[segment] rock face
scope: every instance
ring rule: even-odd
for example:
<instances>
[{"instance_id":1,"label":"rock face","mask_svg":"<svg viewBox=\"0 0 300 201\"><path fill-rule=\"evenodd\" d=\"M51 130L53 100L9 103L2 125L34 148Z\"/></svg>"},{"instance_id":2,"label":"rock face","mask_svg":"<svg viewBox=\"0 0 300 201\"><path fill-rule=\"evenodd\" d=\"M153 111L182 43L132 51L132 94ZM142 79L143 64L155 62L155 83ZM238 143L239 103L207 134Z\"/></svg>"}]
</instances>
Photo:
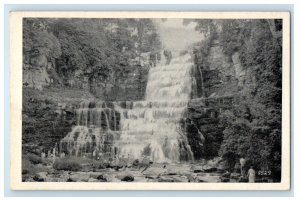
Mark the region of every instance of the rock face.
<instances>
[{"instance_id":1,"label":"rock face","mask_svg":"<svg viewBox=\"0 0 300 201\"><path fill-rule=\"evenodd\" d=\"M202 66L203 79L206 97L208 97L215 93L220 96L228 96L237 93L238 89L238 83L241 81L242 84L243 71L244 72L240 64L239 60L239 56L240 55L236 54L231 58L222 52L222 48L219 44L219 40L214 40L211 44L209 53L206 59L206 64Z\"/></svg>"},{"instance_id":2,"label":"rock face","mask_svg":"<svg viewBox=\"0 0 300 201\"><path fill-rule=\"evenodd\" d=\"M126 101L143 100L145 95L146 88L149 68L150 66L149 60L150 56L150 53L142 53L140 56L130 60L128 66L122 66L122 68L119 72L113 70L105 80L101 80L100 78L94 79L89 79L85 72L81 70L76 70L71 78L69 78L66 80L68 87L81 89L89 91L97 98L101 100L112 101Z\"/></svg>"},{"instance_id":3,"label":"rock face","mask_svg":"<svg viewBox=\"0 0 300 201\"><path fill-rule=\"evenodd\" d=\"M189 142L195 159L210 158L218 155L218 151L222 140L223 132L224 128L220 126L219 121L219 116L222 111L229 110L233 107L234 101L233 97L227 96L229 97L222 97L204 98L192 99L189 103L188 108L187 117L184 124Z\"/></svg>"},{"instance_id":4,"label":"rock face","mask_svg":"<svg viewBox=\"0 0 300 201\"><path fill-rule=\"evenodd\" d=\"M88 182L90 178L90 175L83 172L84 173L77 172L76 173L72 173L70 176L70 179L75 182Z\"/></svg>"},{"instance_id":5,"label":"rock face","mask_svg":"<svg viewBox=\"0 0 300 201\"><path fill-rule=\"evenodd\" d=\"M49 76L45 66L38 67L24 64L23 71L23 85L27 87L30 87L41 90L43 89L43 87L47 86L50 84L51 80Z\"/></svg>"},{"instance_id":6,"label":"rock face","mask_svg":"<svg viewBox=\"0 0 300 201\"><path fill-rule=\"evenodd\" d=\"M235 53L231 58L223 53L218 41L218 40L212 41L208 55L203 63L197 64L197 68L193 69L197 83L194 87L194 95L189 103L187 116L183 124L185 128L190 145L195 158L195 159L210 158L218 155L218 150L223 139L222 137L224 128L221 127L219 115L227 110L231 110L234 106L235 96L239 91L239 87L243 85L246 81L246 73L241 64L239 58L239 54Z\"/></svg>"},{"instance_id":7,"label":"rock face","mask_svg":"<svg viewBox=\"0 0 300 201\"><path fill-rule=\"evenodd\" d=\"M47 59L46 55L39 53L35 54L30 54L32 55L25 54L24 58L23 59L23 86L25 87L29 87L41 90L46 86L48 86L52 83L53 83L55 77L56 76L52 73L55 72L54 67L54 62Z\"/></svg>"},{"instance_id":8,"label":"rock face","mask_svg":"<svg viewBox=\"0 0 300 201\"><path fill-rule=\"evenodd\" d=\"M129 62L129 66L123 66L121 72L112 72L106 80L96 79L93 80L88 77L87 72L83 72L81 69L75 71L72 75L67 78L62 79L62 76L57 73L52 63L47 60L46 56L41 54L33 56L25 61L23 65L23 86L34 88L40 90L47 86L58 84L70 88L80 89L89 91L101 100L112 100L116 101L121 100L121 101L128 100L141 100L144 98L146 87L149 68L149 53L136 58Z\"/></svg>"},{"instance_id":9,"label":"rock face","mask_svg":"<svg viewBox=\"0 0 300 201\"><path fill-rule=\"evenodd\" d=\"M135 65L137 66L123 66L123 73L121 74L114 73L110 78L106 84L102 83L94 83L91 87L91 92L97 97L102 100L127 101L139 100L143 100L145 95L146 87L147 83L148 71L149 70L147 66L141 66Z\"/></svg>"},{"instance_id":10,"label":"rock face","mask_svg":"<svg viewBox=\"0 0 300 201\"><path fill-rule=\"evenodd\" d=\"M42 151L46 152L50 149L66 135L71 129L71 128L75 123L75 116L74 105L70 103L57 103L46 98L42 96L42 92L34 89L24 88L23 91L23 97L22 120L22 143L24 152L31 152L40 155Z\"/></svg>"}]
</instances>

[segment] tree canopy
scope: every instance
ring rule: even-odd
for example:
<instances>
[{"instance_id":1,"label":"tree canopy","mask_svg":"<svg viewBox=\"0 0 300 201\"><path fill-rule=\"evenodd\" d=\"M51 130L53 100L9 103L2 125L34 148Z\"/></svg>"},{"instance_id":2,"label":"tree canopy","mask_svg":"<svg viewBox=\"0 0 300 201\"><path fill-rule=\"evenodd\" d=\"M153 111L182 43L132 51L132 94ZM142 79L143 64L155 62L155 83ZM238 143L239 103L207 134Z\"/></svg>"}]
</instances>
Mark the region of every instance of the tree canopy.
<instances>
[{"instance_id":1,"label":"tree canopy","mask_svg":"<svg viewBox=\"0 0 300 201\"><path fill-rule=\"evenodd\" d=\"M153 23L150 19L78 19L74 18L68 19L62 18L58 19L36 18L25 18L24 23L23 36L24 50L24 54L32 58L35 54L44 55L55 64L55 69L60 77L67 79L73 76L76 71L80 71L84 75L89 77L89 80L98 79L105 81L113 71L117 76L124 67L130 65L130 60L136 58L141 53L154 51L160 49L160 42Z\"/></svg>"}]
</instances>

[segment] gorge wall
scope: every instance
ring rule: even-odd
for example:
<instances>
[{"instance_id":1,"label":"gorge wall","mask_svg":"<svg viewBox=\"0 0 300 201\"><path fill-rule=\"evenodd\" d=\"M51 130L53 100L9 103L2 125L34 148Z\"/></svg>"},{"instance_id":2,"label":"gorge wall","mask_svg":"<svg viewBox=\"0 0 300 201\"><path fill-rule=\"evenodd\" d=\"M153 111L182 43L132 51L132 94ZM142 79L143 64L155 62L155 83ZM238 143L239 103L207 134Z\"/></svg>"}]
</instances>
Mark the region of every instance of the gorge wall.
<instances>
[{"instance_id":1,"label":"gorge wall","mask_svg":"<svg viewBox=\"0 0 300 201\"><path fill-rule=\"evenodd\" d=\"M88 91L97 98L108 101L141 100L144 98L146 87L149 68L149 58L136 57L136 60L143 60L143 62L132 62L130 66L124 66L121 73L117 77L115 72L111 73L105 82L95 79L91 81L88 76L79 70L75 72L74 77L65 80L65 84L62 84L63 82L56 74L53 66L47 60L44 56L39 56L35 58L34 63L23 64L23 86L26 88L33 88L39 90L43 90L43 88L49 88L53 87L60 88L84 90Z\"/></svg>"},{"instance_id":2,"label":"gorge wall","mask_svg":"<svg viewBox=\"0 0 300 201\"><path fill-rule=\"evenodd\" d=\"M221 122L220 116L228 111L232 110L235 106L235 102L240 91L244 86L246 78L246 70L244 70L239 59L239 52L234 53L232 57L229 57L222 52L222 48L220 45L218 40L212 40L208 48L208 53L206 57L201 59L201 62L196 62L194 72L197 79L197 84L194 86L197 93L189 103L187 116L185 121L187 134L195 159L207 158L211 158L218 156L220 147L223 140L223 132L225 127ZM201 143L201 134L205 139L204 143ZM201 83L201 76L203 80Z\"/></svg>"}]
</instances>

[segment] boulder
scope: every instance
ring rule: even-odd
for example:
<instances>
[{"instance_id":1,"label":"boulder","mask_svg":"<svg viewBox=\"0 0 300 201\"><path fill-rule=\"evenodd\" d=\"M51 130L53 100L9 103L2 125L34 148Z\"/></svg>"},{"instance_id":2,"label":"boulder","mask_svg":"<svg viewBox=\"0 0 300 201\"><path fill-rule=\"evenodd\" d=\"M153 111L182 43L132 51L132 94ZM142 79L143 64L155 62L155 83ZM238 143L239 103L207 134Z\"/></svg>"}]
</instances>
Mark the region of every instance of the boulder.
<instances>
[{"instance_id":1,"label":"boulder","mask_svg":"<svg viewBox=\"0 0 300 201\"><path fill-rule=\"evenodd\" d=\"M225 163L224 161L219 161L221 162L218 162L216 166L218 174L219 173L225 173L226 172Z\"/></svg>"},{"instance_id":2,"label":"boulder","mask_svg":"<svg viewBox=\"0 0 300 201\"><path fill-rule=\"evenodd\" d=\"M203 167L203 171L206 173L209 173L216 172L219 170L215 167L205 166L207 167Z\"/></svg>"},{"instance_id":3,"label":"boulder","mask_svg":"<svg viewBox=\"0 0 300 201\"><path fill-rule=\"evenodd\" d=\"M37 174L35 175L34 175L32 179L37 182L45 182L45 178L41 177L41 176Z\"/></svg>"},{"instance_id":4,"label":"boulder","mask_svg":"<svg viewBox=\"0 0 300 201\"><path fill-rule=\"evenodd\" d=\"M138 166L140 164L138 159L137 159L133 161L132 166Z\"/></svg>"},{"instance_id":5,"label":"boulder","mask_svg":"<svg viewBox=\"0 0 300 201\"><path fill-rule=\"evenodd\" d=\"M32 177L28 176L24 177L22 177L22 182L36 182ZM41 182L42 182L42 181L41 180Z\"/></svg>"},{"instance_id":6,"label":"boulder","mask_svg":"<svg viewBox=\"0 0 300 201\"><path fill-rule=\"evenodd\" d=\"M197 173L203 173L205 171L202 169L196 169L192 172Z\"/></svg>"},{"instance_id":7,"label":"boulder","mask_svg":"<svg viewBox=\"0 0 300 201\"><path fill-rule=\"evenodd\" d=\"M116 176L116 178L122 181L130 182L134 181L134 176L132 174L128 173L122 173L124 174L120 174Z\"/></svg>"},{"instance_id":8,"label":"boulder","mask_svg":"<svg viewBox=\"0 0 300 201\"><path fill-rule=\"evenodd\" d=\"M122 181L130 182L134 181L134 177L131 175L127 175L120 180Z\"/></svg>"},{"instance_id":9,"label":"boulder","mask_svg":"<svg viewBox=\"0 0 300 201\"><path fill-rule=\"evenodd\" d=\"M158 182L174 182L174 179L172 177L164 176L159 176L158 178Z\"/></svg>"},{"instance_id":10,"label":"boulder","mask_svg":"<svg viewBox=\"0 0 300 201\"><path fill-rule=\"evenodd\" d=\"M163 167L166 171L163 173L161 174L166 175L187 175L191 174L191 166L186 164L176 165L172 165L168 164L167 166L166 163Z\"/></svg>"},{"instance_id":11,"label":"boulder","mask_svg":"<svg viewBox=\"0 0 300 201\"><path fill-rule=\"evenodd\" d=\"M99 182L111 182L112 178L111 180L112 175L109 176L105 174L102 173L97 175L95 174L96 175L91 175L90 177L97 180Z\"/></svg>"},{"instance_id":12,"label":"boulder","mask_svg":"<svg viewBox=\"0 0 300 201\"><path fill-rule=\"evenodd\" d=\"M209 173L208 175L213 177L220 176L220 173L218 173L212 172L214 173Z\"/></svg>"},{"instance_id":13,"label":"boulder","mask_svg":"<svg viewBox=\"0 0 300 201\"><path fill-rule=\"evenodd\" d=\"M107 182L108 180L108 176L106 175L99 175L97 178L98 181L103 182Z\"/></svg>"},{"instance_id":14,"label":"boulder","mask_svg":"<svg viewBox=\"0 0 300 201\"><path fill-rule=\"evenodd\" d=\"M88 182L98 182L100 181L94 178L90 178L89 177Z\"/></svg>"},{"instance_id":15,"label":"boulder","mask_svg":"<svg viewBox=\"0 0 300 201\"><path fill-rule=\"evenodd\" d=\"M146 170L142 172L143 174L144 175L149 178L156 178L160 175L167 174L168 172L169 171L164 168L159 166L150 166L150 167L146 169Z\"/></svg>"},{"instance_id":16,"label":"boulder","mask_svg":"<svg viewBox=\"0 0 300 201\"><path fill-rule=\"evenodd\" d=\"M221 182L230 182L230 178L222 177L220 177Z\"/></svg>"},{"instance_id":17,"label":"boulder","mask_svg":"<svg viewBox=\"0 0 300 201\"><path fill-rule=\"evenodd\" d=\"M226 178L230 178L231 174L230 172L225 172L227 173L222 174L222 177Z\"/></svg>"},{"instance_id":18,"label":"boulder","mask_svg":"<svg viewBox=\"0 0 300 201\"><path fill-rule=\"evenodd\" d=\"M87 182L89 180L90 176L90 174L83 172L78 172L74 173L74 171L70 176L69 178L73 181L78 182Z\"/></svg>"},{"instance_id":19,"label":"boulder","mask_svg":"<svg viewBox=\"0 0 300 201\"><path fill-rule=\"evenodd\" d=\"M38 172L37 175L42 178L46 179L47 178L47 174L49 173L45 172Z\"/></svg>"},{"instance_id":20,"label":"boulder","mask_svg":"<svg viewBox=\"0 0 300 201\"><path fill-rule=\"evenodd\" d=\"M219 171L224 169L224 165L222 163L222 159L219 157L217 157L213 159L208 161L207 162L206 164L202 166L203 172L208 173L217 172L221 172Z\"/></svg>"},{"instance_id":21,"label":"boulder","mask_svg":"<svg viewBox=\"0 0 300 201\"><path fill-rule=\"evenodd\" d=\"M192 169L193 172L196 173L200 173L204 172L203 167L201 166L194 166Z\"/></svg>"},{"instance_id":22,"label":"boulder","mask_svg":"<svg viewBox=\"0 0 300 201\"><path fill-rule=\"evenodd\" d=\"M197 181L202 180L203 182L216 183L220 181L220 175L216 174L212 175L209 173L200 173L198 174L197 175L196 181L197 179Z\"/></svg>"},{"instance_id":23,"label":"boulder","mask_svg":"<svg viewBox=\"0 0 300 201\"><path fill-rule=\"evenodd\" d=\"M149 176L147 175L146 174L145 178L150 179L156 179L158 177L154 177L150 175Z\"/></svg>"},{"instance_id":24,"label":"boulder","mask_svg":"<svg viewBox=\"0 0 300 201\"><path fill-rule=\"evenodd\" d=\"M185 183L189 182L189 180L187 176L177 175L173 175L171 176L174 182L187 182Z\"/></svg>"}]
</instances>

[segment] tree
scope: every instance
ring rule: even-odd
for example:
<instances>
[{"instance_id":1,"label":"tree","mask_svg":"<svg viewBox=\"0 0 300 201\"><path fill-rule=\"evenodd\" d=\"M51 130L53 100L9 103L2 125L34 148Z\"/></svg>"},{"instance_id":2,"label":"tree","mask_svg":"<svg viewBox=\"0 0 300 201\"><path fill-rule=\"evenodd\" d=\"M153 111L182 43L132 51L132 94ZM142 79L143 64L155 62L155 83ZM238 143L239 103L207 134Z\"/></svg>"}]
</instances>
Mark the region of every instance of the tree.
<instances>
[{"instance_id":1,"label":"tree","mask_svg":"<svg viewBox=\"0 0 300 201\"><path fill-rule=\"evenodd\" d=\"M53 34L48 32L47 28L48 26L46 21L37 19L38 20L26 19L24 21L23 37L23 41L24 57L29 59L29 58L38 56L39 55L45 55L49 62L50 61L54 63L54 60L60 57L61 55L61 48L60 44L58 40Z\"/></svg>"}]
</instances>

